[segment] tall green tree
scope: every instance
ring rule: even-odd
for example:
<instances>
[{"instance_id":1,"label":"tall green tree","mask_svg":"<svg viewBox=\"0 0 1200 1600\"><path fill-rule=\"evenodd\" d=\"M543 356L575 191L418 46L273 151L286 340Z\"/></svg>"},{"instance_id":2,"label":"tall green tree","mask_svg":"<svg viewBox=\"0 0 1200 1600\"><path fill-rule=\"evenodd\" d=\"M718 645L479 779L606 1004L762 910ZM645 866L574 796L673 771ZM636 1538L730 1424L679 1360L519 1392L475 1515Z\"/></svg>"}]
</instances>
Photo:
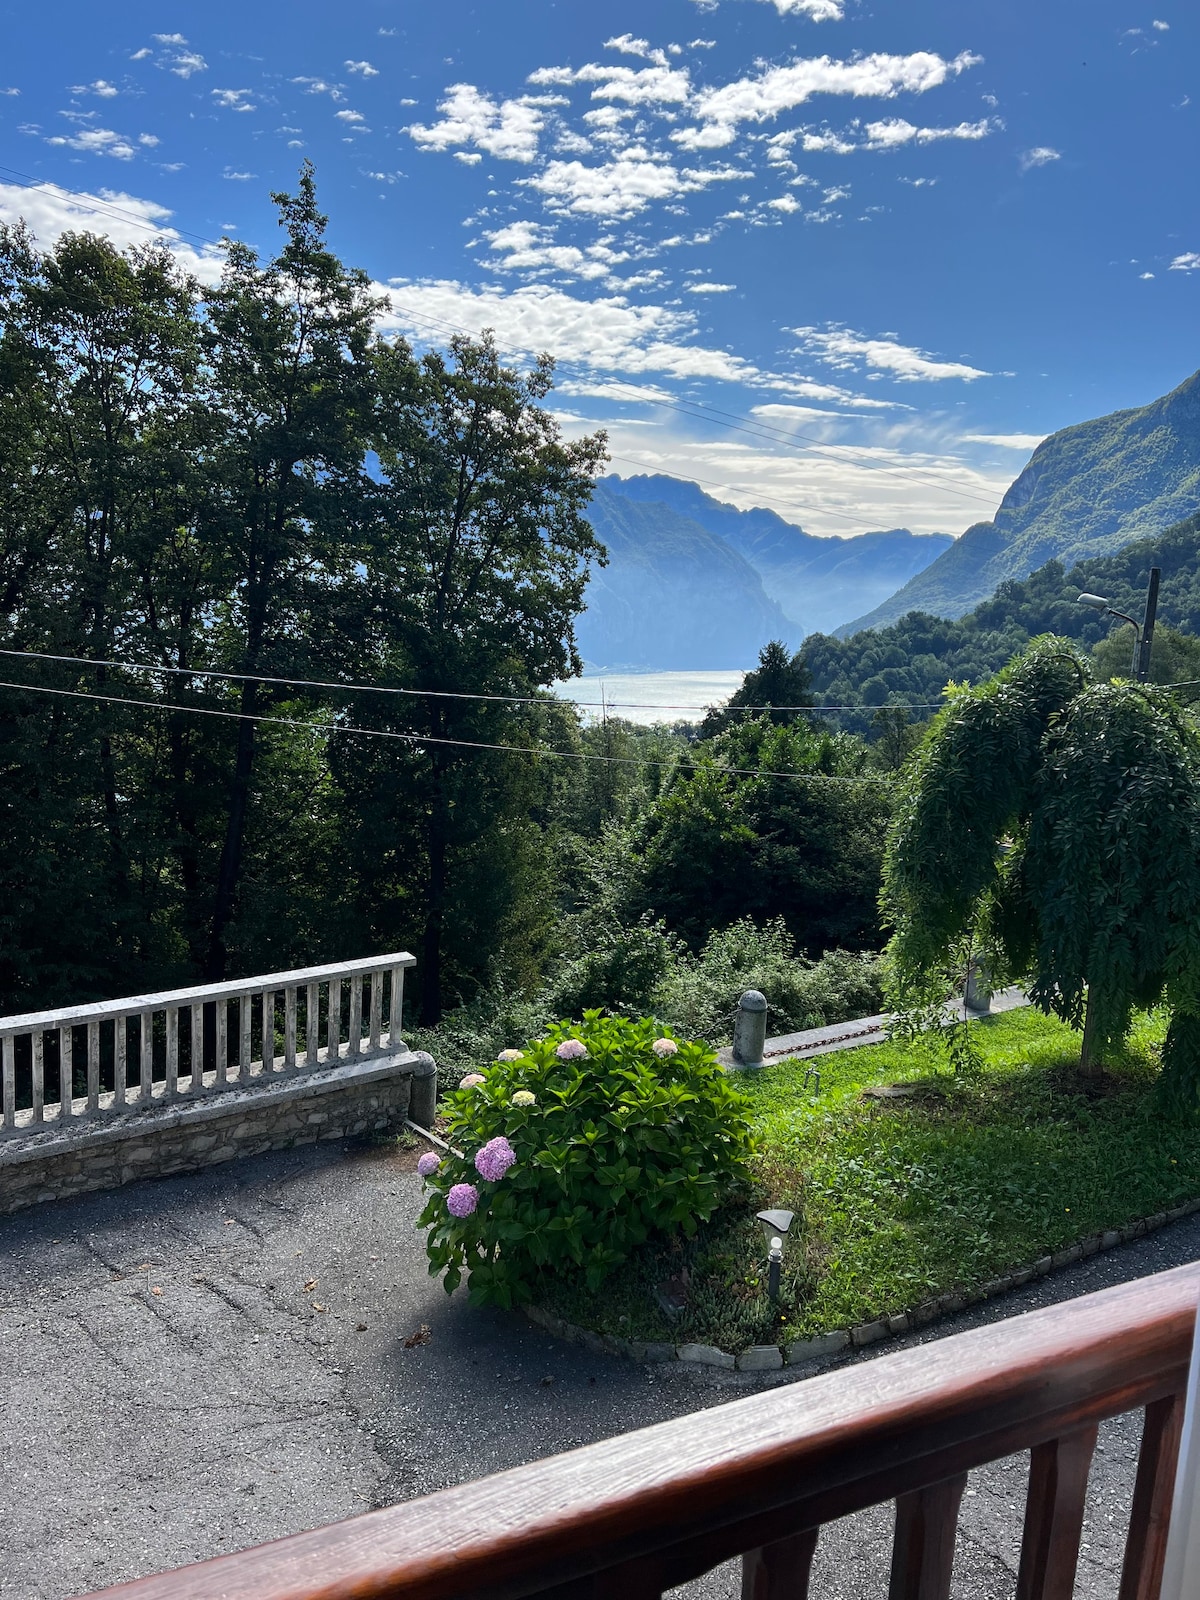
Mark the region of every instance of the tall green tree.
<instances>
[{"instance_id":1,"label":"tall green tree","mask_svg":"<svg viewBox=\"0 0 1200 1600\"><path fill-rule=\"evenodd\" d=\"M374 726L407 736L408 742L353 749L357 773L343 759L338 772L348 804L361 821L358 849L375 857L374 882L385 860L419 909L423 1019L436 1023L443 1004L446 936L454 937L460 972L497 947L496 931L528 913L530 898L514 893L525 875L545 916L550 905L536 868L538 845L530 814L539 758L508 752L535 743L545 712L522 701L581 668L573 633L591 565L605 556L585 517L593 477L606 456L602 434L566 442L543 403L552 385L552 362L543 356L524 375L502 364L491 338L452 340L448 357L433 352L417 360L402 341L377 349L378 401L371 440L379 465L370 511L369 612L353 624L368 649L360 659L376 680L411 692L362 707ZM473 929L473 959L461 941ZM407 840L404 859L394 857L399 840Z\"/></svg>"},{"instance_id":2,"label":"tall green tree","mask_svg":"<svg viewBox=\"0 0 1200 1600\"><path fill-rule=\"evenodd\" d=\"M701 738L710 738L739 722L765 715L775 724L784 725L795 721L803 714L801 709L814 704L811 691L812 677L800 651L790 655L783 641L772 640L760 652L758 666L747 673L740 686L723 706L709 708L701 726Z\"/></svg>"},{"instance_id":3,"label":"tall green tree","mask_svg":"<svg viewBox=\"0 0 1200 1600\"><path fill-rule=\"evenodd\" d=\"M1165 1087L1179 1100L1195 1105L1200 1084L1200 742L1194 728L1167 694L1143 686L1094 683L1087 662L1063 640L1048 638L1036 642L986 684L957 692L936 720L905 785L886 851L884 906L896 929L890 948L900 1001L931 993L941 999L949 972L963 965L966 942L976 940L1009 975L1026 979L1033 1002L1083 1031L1082 1070L1095 1072L1105 1045L1125 1035L1133 1009L1166 1001L1172 1011L1164 1053Z\"/></svg>"}]
</instances>

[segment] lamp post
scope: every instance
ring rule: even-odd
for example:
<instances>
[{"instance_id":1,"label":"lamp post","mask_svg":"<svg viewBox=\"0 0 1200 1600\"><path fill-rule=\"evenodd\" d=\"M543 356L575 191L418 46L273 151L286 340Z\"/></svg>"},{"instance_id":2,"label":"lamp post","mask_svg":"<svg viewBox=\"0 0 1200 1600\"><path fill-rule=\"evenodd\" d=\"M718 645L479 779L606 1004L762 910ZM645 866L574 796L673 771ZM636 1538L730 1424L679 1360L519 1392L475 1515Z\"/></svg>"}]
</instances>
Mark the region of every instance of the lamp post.
<instances>
[{"instance_id":1,"label":"lamp post","mask_svg":"<svg viewBox=\"0 0 1200 1600\"><path fill-rule=\"evenodd\" d=\"M757 1213L756 1217L764 1231L768 1246L768 1293L771 1300L776 1301L779 1296L784 1241L795 1214L787 1210L775 1209Z\"/></svg>"},{"instance_id":2,"label":"lamp post","mask_svg":"<svg viewBox=\"0 0 1200 1600\"><path fill-rule=\"evenodd\" d=\"M1135 637L1131 668L1132 677L1138 682L1147 682L1149 675L1151 650L1156 616L1160 574L1159 567L1152 567L1149 572L1143 622L1139 624L1136 619L1114 608L1106 598L1085 591L1076 598L1078 603L1129 622L1134 629Z\"/></svg>"}]
</instances>

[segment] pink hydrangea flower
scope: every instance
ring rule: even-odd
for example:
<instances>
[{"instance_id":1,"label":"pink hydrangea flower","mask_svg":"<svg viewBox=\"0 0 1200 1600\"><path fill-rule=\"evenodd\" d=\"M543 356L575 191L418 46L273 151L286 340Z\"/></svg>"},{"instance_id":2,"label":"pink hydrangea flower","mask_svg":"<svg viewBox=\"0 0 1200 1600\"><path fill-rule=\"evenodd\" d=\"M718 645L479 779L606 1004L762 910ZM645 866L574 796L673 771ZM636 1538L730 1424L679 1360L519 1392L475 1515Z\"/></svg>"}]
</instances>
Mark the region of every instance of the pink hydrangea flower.
<instances>
[{"instance_id":1,"label":"pink hydrangea flower","mask_svg":"<svg viewBox=\"0 0 1200 1600\"><path fill-rule=\"evenodd\" d=\"M481 1084L485 1082L483 1075L478 1073L471 1073L463 1077L459 1082L458 1088L463 1089L467 1089Z\"/></svg>"},{"instance_id":2,"label":"pink hydrangea flower","mask_svg":"<svg viewBox=\"0 0 1200 1600\"><path fill-rule=\"evenodd\" d=\"M441 1164L440 1159L433 1151L426 1151L419 1157L417 1165L418 1172L423 1178L427 1178L437 1171Z\"/></svg>"},{"instance_id":3,"label":"pink hydrangea flower","mask_svg":"<svg viewBox=\"0 0 1200 1600\"><path fill-rule=\"evenodd\" d=\"M447 1209L452 1216L460 1219L471 1215L477 1208L479 1196L475 1186L467 1183L460 1183L451 1187L447 1196Z\"/></svg>"},{"instance_id":4,"label":"pink hydrangea flower","mask_svg":"<svg viewBox=\"0 0 1200 1600\"><path fill-rule=\"evenodd\" d=\"M516 1092L512 1097L512 1104L515 1106L530 1106L536 1104L536 1096L532 1091L522 1089Z\"/></svg>"},{"instance_id":5,"label":"pink hydrangea flower","mask_svg":"<svg viewBox=\"0 0 1200 1600\"><path fill-rule=\"evenodd\" d=\"M567 1039L559 1044L556 1049L556 1056L561 1060L566 1061L582 1057L587 1054L586 1046L580 1041L576 1039Z\"/></svg>"},{"instance_id":6,"label":"pink hydrangea flower","mask_svg":"<svg viewBox=\"0 0 1200 1600\"><path fill-rule=\"evenodd\" d=\"M499 1182L516 1160L516 1153L506 1138L499 1136L490 1141L476 1153L475 1160L476 1169L484 1179L490 1182Z\"/></svg>"},{"instance_id":7,"label":"pink hydrangea flower","mask_svg":"<svg viewBox=\"0 0 1200 1600\"><path fill-rule=\"evenodd\" d=\"M655 1040L651 1047L655 1054L660 1057L666 1057L678 1053L678 1046L676 1042L665 1037Z\"/></svg>"},{"instance_id":8,"label":"pink hydrangea flower","mask_svg":"<svg viewBox=\"0 0 1200 1600\"><path fill-rule=\"evenodd\" d=\"M509 1048L501 1051L496 1058L498 1062L511 1062L521 1059L524 1053L523 1051L513 1048Z\"/></svg>"}]
</instances>

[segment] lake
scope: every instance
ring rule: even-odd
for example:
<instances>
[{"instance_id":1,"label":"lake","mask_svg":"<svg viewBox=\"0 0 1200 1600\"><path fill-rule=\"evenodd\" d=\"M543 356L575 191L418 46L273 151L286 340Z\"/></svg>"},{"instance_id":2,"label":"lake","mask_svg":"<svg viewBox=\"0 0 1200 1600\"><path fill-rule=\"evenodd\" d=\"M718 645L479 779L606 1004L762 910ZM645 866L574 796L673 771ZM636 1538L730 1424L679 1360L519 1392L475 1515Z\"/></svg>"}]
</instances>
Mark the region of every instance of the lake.
<instances>
[{"instance_id":1,"label":"lake","mask_svg":"<svg viewBox=\"0 0 1200 1600\"><path fill-rule=\"evenodd\" d=\"M588 674L554 685L555 693L579 706L591 721L599 717L606 705L610 715L641 724L700 719L707 707L724 701L741 685L746 673L740 670L723 671L688 671L637 673Z\"/></svg>"}]
</instances>

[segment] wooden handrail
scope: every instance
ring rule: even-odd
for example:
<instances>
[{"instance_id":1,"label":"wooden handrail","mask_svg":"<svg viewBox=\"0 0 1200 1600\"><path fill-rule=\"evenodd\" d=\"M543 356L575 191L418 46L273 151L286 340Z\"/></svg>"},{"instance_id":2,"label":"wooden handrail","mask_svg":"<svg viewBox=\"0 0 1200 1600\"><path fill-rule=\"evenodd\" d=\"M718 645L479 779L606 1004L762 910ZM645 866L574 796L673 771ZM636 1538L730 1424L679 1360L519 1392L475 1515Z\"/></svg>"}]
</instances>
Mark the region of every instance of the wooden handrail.
<instances>
[{"instance_id":1,"label":"wooden handrail","mask_svg":"<svg viewBox=\"0 0 1200 1600\"><path fill-rule=\"evenodd\" d=\"M864 1507L897 1498L897 1532L890 1593L893 1600L939 1600L947 1591L958 1499L969 1469L1032 1448L1031 1495L1018 1589L1021 1600L1070 1596L1077 1556L1082 1497L1096 1424L1113 1415L1148 1407L1120 1600L1153 1600L1157 1596L1200 1279L1200 1268L1188 1266L621 1436L404 1504L104 1592L122 1600L506 1600L535 1595L592 1600L644 1600L743 1554L743 1596L766 1600L806 1594L808 1566L820 1524Z\"/></svg>"}]
</instances>

